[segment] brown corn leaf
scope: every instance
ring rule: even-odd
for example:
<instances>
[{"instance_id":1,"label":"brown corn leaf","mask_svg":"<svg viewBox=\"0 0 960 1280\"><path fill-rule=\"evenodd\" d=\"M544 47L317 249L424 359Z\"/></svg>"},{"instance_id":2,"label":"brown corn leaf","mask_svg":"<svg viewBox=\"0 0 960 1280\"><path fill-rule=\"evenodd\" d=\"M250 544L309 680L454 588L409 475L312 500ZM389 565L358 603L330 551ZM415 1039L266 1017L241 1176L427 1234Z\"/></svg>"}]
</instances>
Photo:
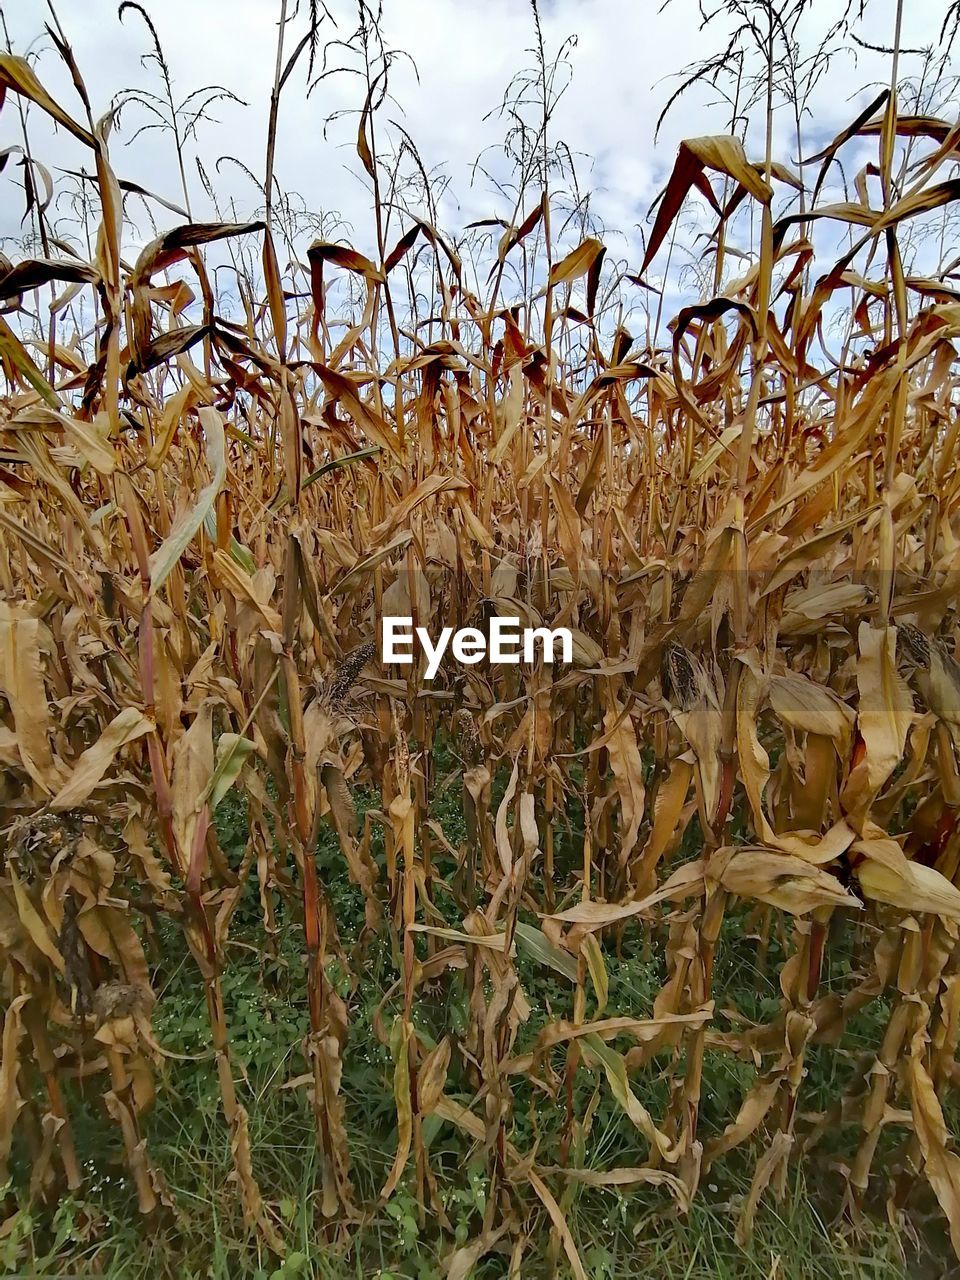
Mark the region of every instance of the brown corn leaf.
<instances>
[{"instance_id":1,"label":"brown corn leaf","mask_svg":"<svg viewBox=\"0 0 960 1280\"><path fill-rule=\"evenodd\" d=\"M207 462L212 475L211 481L199 492L195 503L184 512L160 547L151 555L149 565L151 598L159 591L193 538L203 525L204 519L222 488L226 475L225 439L221 415L213 408L203 407L198 412L203 427Z\"/></svg>"},{"instance_id":2,"label":"brown corn leaf","mask_svg":"<svg viewBox=\"0 0 960 1280\"><path fill-rule=\"evenodd\" d=\"M550 283L555 286L564 283L570 283L580 278L590 270L605 252L605 246L598 240L589 236L582 243L559 262L555 263L550 273Z\"/></svg>"},{"instance_id":3,"label":"brown corn leaf","mask_svg":"<svg viewBox=\"0 0 960 1280\"><path fill-rule=\"evenodd\" d=\"M429 1115L436 1107L444 1088L450 1061L452 1048L450 1037L446 1035L425 1057L419 1069L417 1082L419 1111L422 1116Z\"/></svg>"},{"instance_id":4,"label":"brown corn leaf","mask_svg":"<svg viewBox=\"0 0 960 1280\"><path fill-rule=\"evenodd\" d=\"M156 725L137 708L127 706L106 727L96 742L82 753L67 782L63 785L50 802L50 808L59 811L77 808L86 800L101 781L121 748L154 729Z\"/></svg>"},{"instance_id":5,"label":"brown corn leaf","mask_svg":"<svg viewBox=\"0 0 960 1280\"><path fill-rule=\"evenodd\" d=\"M93 149L96 145L95 140L88 130L79 124L51 98L41 84L27 60L4 52L0 57L0 87L11 90L31 100L74 136Z\"/></svg>"},{"instance_id":6,"label":"brown corn leaf","mask_svg":"<svg viewBox=\"0 0 960 1280\"><path fill-rule=\"evenodd\" d=\"M914 1039L907 1067L910 1102L914 1131L923 1156L924 1170L948 1221L954 1252L960 1257L960 1156L946 1148L948 1133L940 1102L929 1074L924 1065L925 1049L922 1031L918 1031Z\"/></svg>"},{"instance_id":7,"label":"brown corn leaf","mask_svg":"<svg viewBox=\"0 0 960 1280\"><path fill-rule=\"evenodd\" d=\"M862 855L855 867L855 874L866 897L914 913L928 912L960 921L960 890L933 867L907 860L898 842L878 832L856 842L852 847L852 853Z\"/></svg>"},{"instance_id":8,"label":"brown corn leaf","mask_svg":"<svg viewBox=\"0 0 960 1280\"><path fill-rule=\"evenodd\" d=\"M865 622L860 625L858 636L857 682L859 690L858 728L865 748L863 758L851 771L844 786L841 801L854 826L861 827L868 807L887 781L902 758L913 711L912 699L908 688L897 671L895 659L896 631L895 627L875 628Z\"/></svg>"},{"instance_id":9,"label":"brown corn leaf","mask_svg":"<svg viewBox=\"0 0 960 1280\"><path fill-rule=\"evenodd\" d=\"M835 877L804 860L788 854L750 847L718 850L711 862L711 874L716 875L725 889L743 898L765 902L793 915L807 914L819 907L834 906L860 910L862 905L857 898L847 892Z\"/></svg>"}]
</instances>

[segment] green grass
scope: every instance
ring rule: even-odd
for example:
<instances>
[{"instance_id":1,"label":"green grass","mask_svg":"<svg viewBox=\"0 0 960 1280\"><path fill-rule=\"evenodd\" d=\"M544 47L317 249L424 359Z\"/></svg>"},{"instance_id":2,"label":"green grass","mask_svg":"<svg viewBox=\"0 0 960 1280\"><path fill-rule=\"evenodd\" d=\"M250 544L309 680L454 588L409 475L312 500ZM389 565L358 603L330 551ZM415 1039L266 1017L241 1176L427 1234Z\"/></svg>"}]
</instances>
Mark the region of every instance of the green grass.
<instances>
[{"instance_id":1,"label":"green grass","mask_svg":"<svg viewBox=\"0 0 960 1280\"><path fill-rule=\"evenodd\" d=\"M365 1217L348 1228L324 1223L318 1213L319 1187L312 1116L304 1089L283 1087L308 1069L300 1047L308 1027L302 927L282 906L276 955L264 955L257 887L252 882L234 919L223 983L239 1095L249 1113L256 1177L288 1244L282 1265L244 1224L231 1174L231 1154L212 1062L202 984L190 956L156 973L155 1036L166 1049L198 1059L167 1062L145 1129L150 1158L168 1186L170 1202L147 1224L139 1217L115 1127L105 1118L96 1088L73 1090L70 1104L89 1177L81 1196L21 1209L9 1218L0 1246L2 1273L220 1280L237 1277L370 1277L441 1280L449 1252L478 1234L485 1206L486 1160L459 1131L432 1118L424 1125L438 1194L453 1228L452 1235L421 1221L409 1181L384 1205L377 1202L396 1144L391 1057L374 1032L373 1013L398 971L388 945L376 939L351 977L336 964L329 971L350 1005L350 1034L343 1081L355 1189ZM742 1249L733 1237L759 1145L738 1150L709 1170L690 1216L682 1218L664 1192L555 1186L591 1280L647 1275L679 1280L750 1276L769 1280L853 1280L946 1275L948 1249L935 1212L920 1232L896 1231L876 1211L853 1226L836 1220L843 1184L828 1162L837 1135L808 1164L792 1166L784 1202L764 1196L750 1245ZM756 947L735 912L725 922L717 966L718 1008L734 1003L749 1018L761 1018L775 1001L780 942L772 939L769 973L756 966ZM582 1148L592 1168L645 1163L647 1145L616 1105L600 1078L581 1068L576 1080L575 1113L582 1117L593 1098L593 1120ZM888 1008L877 1000L851 1026L841 1048L810 1049L801 1109L816 1110L834 1100L881 1035ZM611 1011L647 1015L663 980L663 957L635 929L625 936L620 954L608 953ZM513 1077L513 1141L522 1152L537 1146L544 1164L553 1161L564 1114L520 1076ZM706 1053L701 1136L716 1132L734 1115L754 1069L725 1053ZM336 840L324 834L317 854L321 878L332 898L345 952L355 947L363 921L362 897L346 878ZM534 1013L517 1043L519 1053L554 1010L568 1010L571 988L520 955L517 969ZM459 982L424 991L415 1011L418 1028L430 1036L465 1025L466 1009ZM522 1266L523 1277L568 1274L544 1213L536 1211L523 1224L529 1238ZM234 853L246 835L243 802L232 797L218 813L220 841ZM458 786L441 791L435 814L454 846L463 836ZM656 1115L668 1101L656 1062L633 1080L638 1096ZM493 1252L474 1269L476 1280L507 1276L510 1254ZM453 1065L447 1088L470 1102L470 1084ZM824 980L843 983L845 961L840 947ZM441 889L436 905L458 923L455 900ZM20 1150L14 1176L23 1188L29 1178L27 1155ZM174 925L161 954L184 954ZM438 876L453 875L452 860L440 858Z\"/></svg>"}]
</instances>

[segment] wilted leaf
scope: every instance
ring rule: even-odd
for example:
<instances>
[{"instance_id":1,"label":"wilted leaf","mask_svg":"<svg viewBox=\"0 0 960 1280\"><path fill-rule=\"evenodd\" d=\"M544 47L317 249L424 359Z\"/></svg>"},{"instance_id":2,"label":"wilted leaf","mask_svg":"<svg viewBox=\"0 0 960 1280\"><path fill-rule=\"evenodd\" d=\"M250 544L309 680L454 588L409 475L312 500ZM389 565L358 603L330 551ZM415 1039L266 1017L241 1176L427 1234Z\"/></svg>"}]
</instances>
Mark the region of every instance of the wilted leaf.
<instances>
[{"instance_id":1,"label":"wilted leaf","mask_svg":"<svg viewBox=\"0 0 960 1280\"><path fill-rule=\"evenodd\" d=\"M137 708L127 706L106 727L96 743L83 752L67 782L63 785L50 802L51 810L68 810L78 807L86 800L103 778L120 748L155 729L154 723Z\"/></svg>"}]
</instances>

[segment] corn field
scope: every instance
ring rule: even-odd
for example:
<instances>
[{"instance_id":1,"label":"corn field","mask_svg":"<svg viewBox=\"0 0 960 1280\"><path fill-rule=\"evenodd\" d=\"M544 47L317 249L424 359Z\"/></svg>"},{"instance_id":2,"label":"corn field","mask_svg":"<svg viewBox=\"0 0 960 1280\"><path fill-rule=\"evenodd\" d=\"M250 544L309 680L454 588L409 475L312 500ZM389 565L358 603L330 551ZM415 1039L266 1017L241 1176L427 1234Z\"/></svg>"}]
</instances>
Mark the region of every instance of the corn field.
<instances>
[{"instance_id":1,"label":"corn field","mask_svg":"<svg viewBox=\"0 0 960 1280\"><path fill-rule=\"evenodd\" d=\"M791 1169L832 1159L848 1216L878 1203L894 1216L931 1190L960 1254L960 1161L949 1126L960 1024L960 674L957 656L960 295L945 275L909 275L899 245L915 222L947 216L960 195L957 124L902 109L895 82L798 172L727 133L691 137L681 146L632 275L613 272L604 240L588 233L561 249L547 183L495 229L481 273L434 220L389 208L373 85L360 114L355 154L376 195L377 253L323 238L298 255L270 198L259 220L201 222L161 208L163 227L131 260L107 121L96 121L64 31L50 27L81 104L68 112L20 56L0 57L6 119L26 105L66 130L89 173L90 257L48 234L38 256L4 261L0 285L0 955L4 1006L0 1071L0 1185L14 1168L33 1205L80 1190L89 1174L77 1113L111 1126L143 1215L178 1212L145 1134L172 1055L158 1036L157 960L182 955L201 984L235 1194L249 1229L277 1256L289 1245L250 1132L250 1098L234 1061L224 993L237 908L254 903L264 957L292 932L304 954L309 1023L296 1090L315 1127L318 1215L334 1240L407 1186L427 1231L449 1232L428 1134L444 1126L485 1163L485 1210L447 1265L458 1278L495 1250L519 1277L535 1229L549 1236L556 1267L586 1280L568 1209L582 1188L651 1189L686 1214L711 1172L736 1153L753 1171L736 1230L747 1241L762 1201L783 1195ZM573 631L572 663L443 668L436 680L380 662L379 620L389 613L426 627L487 626L494 615ZM365 1116L345 1100L356 984L378 946L393 969L373 1021L387 1054L397 1125L386 1177L371 1197L356 1186L349 1147ZM645 292L692 198L711 211L710 289L639 342L622 321L624 296ZM844 1054L849 1025L873 1005L886 1011L877 1036L826 1110L804 1099L810 1054ZM727 947L745 947L779 994L759 1020L717 978ZM607 967L626 954L657 965L659 990L644 1017L614 1002ZM592 1157L591 1116L609 1099L646 1153L627 1166ZM314 852L323 834L339 847L338 878L362 895L363 927L349 946ZM736 1061L744 1083L719 1124L702 1122L705 1059ZM876 158L845 202L824 199L825 175L867 138ZM229 800L244 804L240 853L221 846L217 810ZM239 302L222 307L210 261L234 263ZM735 218L754 229L751 254L726 255ZM439 993L463 998L464 1025L445 1025ZM462 821L445 831L434 801L454 796ZM549 1004L524 988L533 969L553 979ZM840 250L826 263L812 237L827 226Z\"/></svg>"}]
</instances>

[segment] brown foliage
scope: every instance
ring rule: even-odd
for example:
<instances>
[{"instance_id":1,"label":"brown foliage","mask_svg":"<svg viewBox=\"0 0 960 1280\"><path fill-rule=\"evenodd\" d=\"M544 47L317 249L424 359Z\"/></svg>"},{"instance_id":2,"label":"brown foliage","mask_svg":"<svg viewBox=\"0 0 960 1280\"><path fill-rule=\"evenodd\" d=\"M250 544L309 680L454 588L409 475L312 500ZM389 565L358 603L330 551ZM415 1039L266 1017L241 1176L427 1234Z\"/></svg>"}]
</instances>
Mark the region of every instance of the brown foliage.
<instances>
[{"instance_id":1,"label":"brown foliage","mask_svg":"<svg viewBox=\"0 0 960 1280\"><path fill-rule=\"evenodd\" d=\"M465 1270L539 1202L577 1275L585 1274L551 1182L663 1185L685 1208L708 1165L761 1130L766 1134L741 1229L748 1233L760 1195L832 1120L800 1118L807 1047L834 1043L851 1014L886 990L893 1010L874 1060L835 1107L858 1135L847 1173L852 1198L864 1197L881 1128L903 1131L898 1190L923 1173L955 1228L960 1180L939 1098L954 1081L960 988L959 669L956 660L957 302L929 288L898 314L896 264L879 288L879 346L868 364L815 346L825 307L850 283L845 264L811 282L803 222L836 216L885 239L902 220L957 197L956 185L924 187L883 210L820 207L771 227L769 181L731 137L698 137L683 146L650 242L652 255L690 190L718 171L759 205L765 228L759 262L724 294L680 313L671 351L628 354L620 333L607 354L588 314L554 314L551 349L538 346L532 322L472 296L436 230L418 222L382 263L319 240L308 252L310 289L285 297L265 225L183 225L155 239L129 271L120 259L115 191L105 139L63 116L22 62L4 58L2 82L49 112L95 153L105 216L94 263L31 261L10 268L5 297L53 280L95 289L101 305L96 358L76 369L53 353L45 376L23 334L4 322L0 494L0 952L5 1003L0 1064L0 1181L23 1113L44 1110L59 1132L41 1177L76 1188L81 1177L59 1077L96 1066L145 1212L166 1195L140 1131L164 1051L154 1038L142 923L158 911L177 923L202 977L242 1209L275 1248L283 1243L257 1183L245 1108L237 1098L221 985L232 913L255 865L269 934L278 897L297 900L308 950L310 1079L326 1216L355 1214L340 1081L351 1047L348 1011L326 972L340 941L312 851L327 821L366 900L367 928L391 935L400 975L377 1020L392 1053L399 1143L383 1196L411 1169L421 1203L432 1203L422 1118L435 1114L487 1149L492 1190L483 1236L454 1256L451 1275ZM411 614L428 629L479 622L494 612L575 630L573 666L448 670L434 686L381 670L371 644L381 613ZM511 1078L537 1079L545 1106L562 1106L576 1072L592 1072L648 1142L648 1165L606 1171L547 1166L513 1144ZM761 965L772 933L787 940L779 1010L762 1026L719 1014L711 994L723 920L737 899L752 905ZM380 355L378 315L419 226L441 282L432 339ZM443 732L458 744L467 837L457 849L460 925L448 928L433 904L432 851L451 844L431 814L434 744ZM239 324L215 314L199 247L247 236L265 237L265 294ZM637 928L665 950L665 981L649 1019L619 1016L610 1003L604 955ZM723 1132L704 1144L697 1121L706 1048L752 1063L755 1078ZM521 1056L514 1043L531 1010L515 965L518 946L571 983L571 995ZM471 1018L463 1044L417 1034L417 988L432 981L465 985ZM251 796L248 846L234 867L218 845L213 815L231 785ZM351 790L362 781L379 790L388 851L382 877L356 824ZM820 990L820 975L836 922L855 932L859 964L842 996ZM592 316L604 246L587 238L549 273L547 295L588 277ZM361 309L335 344L324 278L343 269L357 277ZM201 325L181 325L177 293L152 282L174 263L196 274L205 309ZM674 1084L665 1114L652 1116L636 1089L655 1056ZM555 830L575 799L587 818L574 863L557 858ZM588 367L576 371L565 358L573 325L590 329ZM455 1060L474 1084L469 1105L445 1088ZM770 311L771 280L787 266L785 321ZM538 217L502 242L504 257L538 224ZM491 785L509 779L495 809Z\"/></svg>"}]
</instances>

